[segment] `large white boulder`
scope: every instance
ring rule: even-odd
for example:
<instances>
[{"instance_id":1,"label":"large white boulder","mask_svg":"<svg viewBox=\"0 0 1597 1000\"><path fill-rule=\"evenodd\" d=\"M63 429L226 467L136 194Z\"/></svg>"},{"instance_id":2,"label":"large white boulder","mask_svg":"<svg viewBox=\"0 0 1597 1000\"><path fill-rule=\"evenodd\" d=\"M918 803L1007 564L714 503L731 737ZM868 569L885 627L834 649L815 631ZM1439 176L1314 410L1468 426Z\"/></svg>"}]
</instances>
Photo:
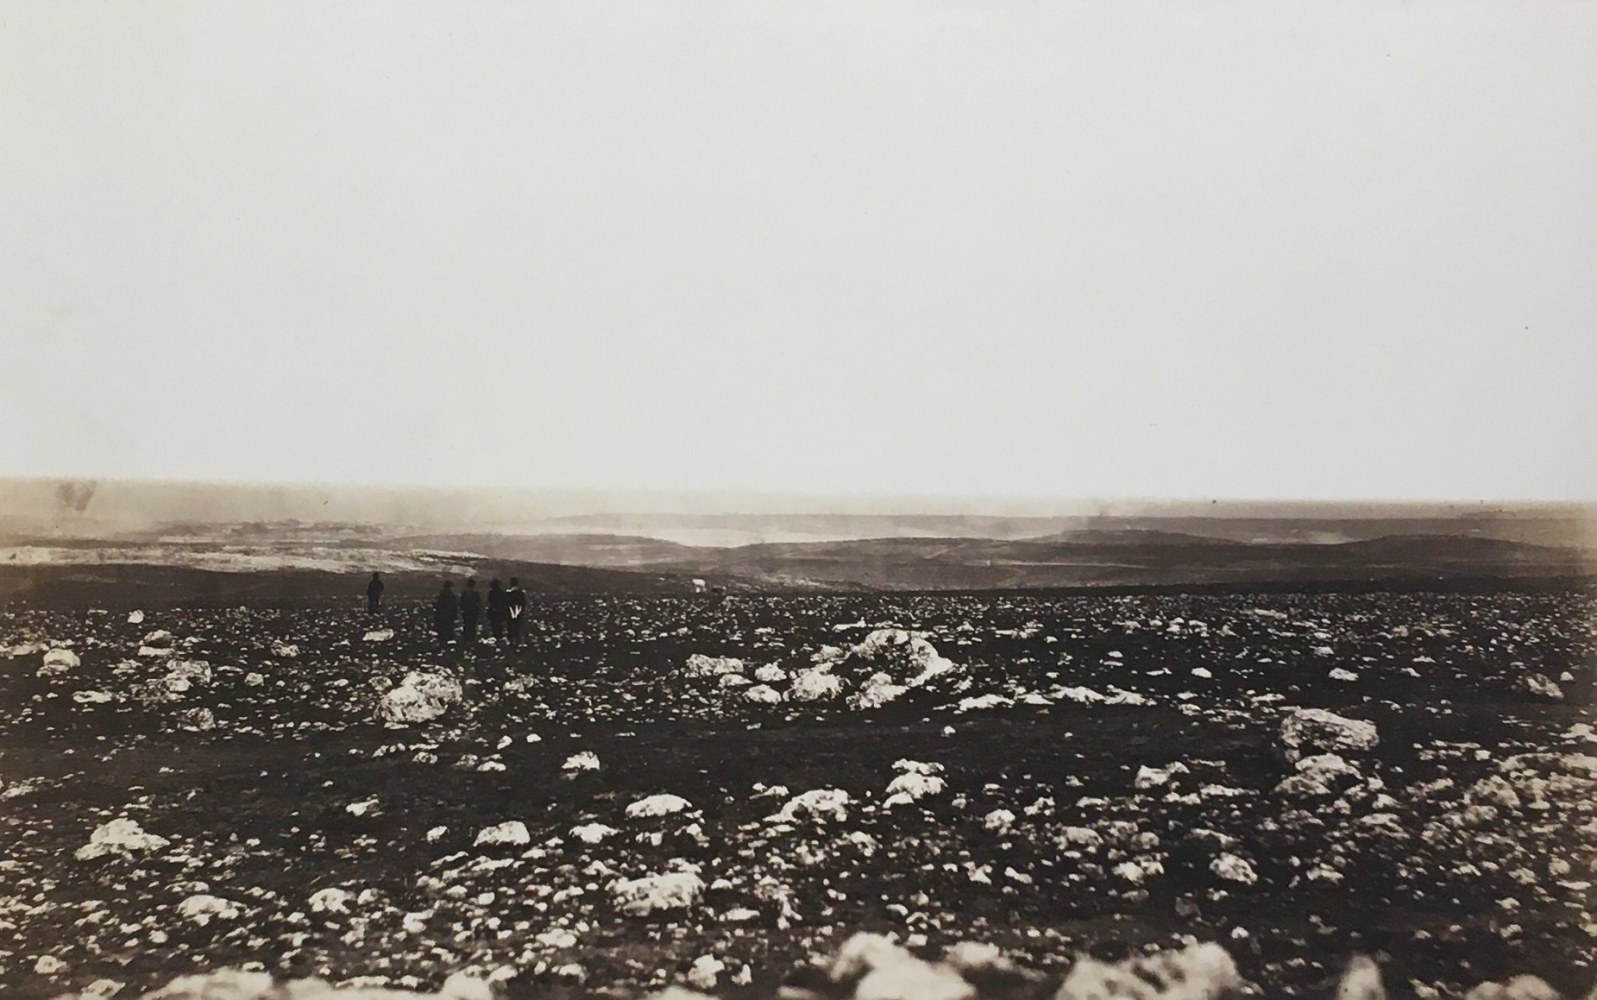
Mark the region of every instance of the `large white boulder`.
<instances>
[{"instance_id":1,"label":"large white boulder","mask_svg":"<svg viewBox=\"0 0 1597 1000\"><path fill-rule=\"evenodd\" d=\"M60 674L76 669L80 666L80 660L76 653L68 649L62 648L52 648L45 653L42 664L38 671L38 676L48 676Z\"/></svg>"},{"instance_id":2,"label":"large white boulder","mask_svg":"<svg viewBox=\"0 0 1597 1000\"><path fill-rule=\"evenodd\" d=\"M1309 752L1327 752L1344 753L1370 750L1380 743L1377 728L1372 722L1344 717L1323 709L1310 708L1296 710L1281 722L1280 737L1288 759L1295 761Z\"/></svg>"},{"instance_id":3,"label":"large white boulder","mask_svg":"<svg viewBox=\"0 0 1597 1000\"><path fill-rule=\"evenodd\" d=\"M452 676L440 672L412 671L405 676L401 683L382 695L377 705L377 716L390 724L407 724L432 721L443 715L450 707L459 702L463 694L461 683Z\"/></svg>"},{"instance_id":4,"label":"large white boulder","mask_svg":"<svg viewBox=\"0 0 1597 1000\"><path fill-rule=\"evenodd\" d=\"M878 629L868 634L863 640L848 651L843 663L859 663L887 673L891 681L913 687L918 686L935 676L953 669L955 664L939 654L935 647L921 635L901 629Z\"/></svg>"},{"instance_id":5,"label":"large white boulder","mask_svg":"<svg viewBox=\"0 0 1597 1000\"><path fill-rule=\"evenodd\" d=\"M1108 998L1135 998L1178 997L1182 1000L1218 1000L1241 988L1242 981L1234 961L1220 945L1208 943L1148 956L1139 956L1111 965L1086 957L1077 960L1055 996L1055 1000L1104 1000Z\"/></svg>"},{"instance_id":6,"label":"large white boulder","mask_svg":"<svg viewBox=\"0 0 1597 1000\"><path fill-rule=\"evenodd\" d=\"M126 857L138 853L159 850L169 845L167 838L145 832L136 821L126 818L117 818L99 826L92 833L88 844L78 849L74 855L78 860L91 860L109 854L114 854Z\"/></svg>"}]
</instances>

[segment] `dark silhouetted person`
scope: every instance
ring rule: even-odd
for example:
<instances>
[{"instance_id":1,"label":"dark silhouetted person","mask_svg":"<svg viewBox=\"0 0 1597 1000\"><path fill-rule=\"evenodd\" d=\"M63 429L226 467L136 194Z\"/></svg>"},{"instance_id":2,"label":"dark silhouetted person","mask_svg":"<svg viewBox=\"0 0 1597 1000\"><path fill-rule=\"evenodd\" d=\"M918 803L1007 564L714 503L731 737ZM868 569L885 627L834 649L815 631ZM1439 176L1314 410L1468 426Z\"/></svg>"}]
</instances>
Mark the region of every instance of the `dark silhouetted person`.
<instances>
[{"instance_id":1,"label":"dark silhouetted person","mask_svg":"<svg viewBox=\"0 0 1597 1000\"><path fill-rule=\"evenodd\" d=\"M377 572L373 572L366 589L368 601L368 611L374 613L379 609L384 588L384 584Z\"/></svg>"},{"instance_id":2,"label":"dark silhouetted person","mask_svg":"<svg viewBox=\"0 0 1597 1000\"><path fill-rule=\"evenodd\" d=\"M523 626L527 603L526 595L517 578L511 578L505 597L507 610L506 631L508 644L512 649L517 646Z\"/></svg>"},{"instance_id":3,"label":"dark silhouetted person","mask_svg":"<svg viewBox=\"0 0 1597 1000\"><path fill-rule=\"evenodd\" d=\"M433 604L435 629L442 646L454 640L455 624L459 609L459 600L453 589L453 582L445 581Z\"/></svg>"},{"instance_id":4,"label":"dark silhouetted person","mask_svg":"<svg viewBox=\"0 0 1597 1000\"><path fill-rule=\"evenodd\" d=\"M482 609L482 594L477 589L475 579L468 579L459 598L459 604L463 630L463 640L467 643L475 642Z\"/></svg>"},{"instance_id":5,"label":"dark silhouetted person","mask_svg":"<svg viewBox=\"0 0 1597 1000\"><path fill-rule=\"evenodd\" d=\"M487 615L490 632L497 643L502 638L508 607L506 594L498 578L493 578L489 584L487 599Z\"/></svg>"}]
</instances>

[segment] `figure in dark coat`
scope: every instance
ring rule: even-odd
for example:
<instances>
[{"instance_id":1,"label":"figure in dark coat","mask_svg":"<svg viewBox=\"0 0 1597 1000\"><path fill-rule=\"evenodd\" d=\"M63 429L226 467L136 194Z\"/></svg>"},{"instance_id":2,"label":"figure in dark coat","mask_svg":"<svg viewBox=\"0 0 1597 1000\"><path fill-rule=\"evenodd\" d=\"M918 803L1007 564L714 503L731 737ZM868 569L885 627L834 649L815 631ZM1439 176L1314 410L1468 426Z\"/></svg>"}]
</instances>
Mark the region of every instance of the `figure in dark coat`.
<instances>
[{"instance_id":1,"label":"figure in dark coat","mask_svg":"<svg viewBox=\"0 0 1597 1000\"><path fill-rule=\"evenodd\" d=\"M384 584L377 572L373 572L367 587L368 611L374 613L379 610Z\"/></svg>"},{"instance_id":2,"label":"figure in dark coat","mask_svg":"<svg viewBox=\"0 0 1597 1000\"><path fill-rule=\"evenodd\" d=\"M508 615L507 595L498 579L494 578L490 582L487 598L487 614L490 631L496 642L502 637L505 621Z\"/></svg>"},{"instance_id":3,"label":"figure in dark coat","mask_svg":"<svg viewBox=\"0 0 1597 1000\"><path fill-rule=\"evenodd\" d=\"M507 616L506 623L506 632L508 644L512 649L517 646L522 631L527 603L526 595L517 578L512 578L506 593Z\"/></svg>"},{"instance_id":4,"label":"figure in dark coat","mask_svg":"<svg viewBox=\"0 0 1597 1000\"><path fill-rule=\"evenodd\" d=\"M475 641L482 608L482 597L474 579L468 579L459 598L459 604L463 628L463 639L467 644Z\"/></svg>"},{"instance_id":5,"label":"figure in dark coat","mask_svg":"<svg viewBox=\"0 0 1597 1000\"><path fill-rule=\"evenodd\" d=\"M451 643L454 638L456 620L459 609L459 600L453 589L453 581L445 581L434 602L434 618L435 628L441 645Z\"/></svg>"}]
</instances>

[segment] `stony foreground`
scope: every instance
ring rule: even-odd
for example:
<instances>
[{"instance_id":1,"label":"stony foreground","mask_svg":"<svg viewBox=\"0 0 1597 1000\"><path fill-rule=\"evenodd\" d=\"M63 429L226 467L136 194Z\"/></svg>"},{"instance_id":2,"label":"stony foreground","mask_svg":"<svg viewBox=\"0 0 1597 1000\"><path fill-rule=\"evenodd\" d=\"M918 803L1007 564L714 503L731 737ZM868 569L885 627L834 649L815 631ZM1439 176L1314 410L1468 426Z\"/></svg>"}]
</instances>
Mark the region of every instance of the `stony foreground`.
<instances>
[{"instance_id":1,"label":"stony foreground","mask_svg":"<svg viewBox=\"0 0 1597 1000\"><path fill-rule=\"evenodd\" d=\"M1568 998L1590 990L1597 933L1591 888L1597 856L1597 742L1590 725L1595 606L1589 594L841 598L565 601L536 606L524 650L435 648L419 607L368 616L343 609L14 612L0 618L0 825L11 845L0 860L0 981L11 996L48 997L85 990L139 995L184 974L233 967L258 994L272 978L387 989L491 988L515 996L642 995L678 984L725 996L878 996L886 976L815 977L815 957L837 955L856 930L879 931L934 963L897 965L930 989L976 976L983 995L1052 996L1078 972L1199 941L1221 942L1240 989L1265 995L1333 996L1352 956L1371 955L1390 996L1452 996L1531 972Z\"/></svg>"},{"instance_id":2,"label":"stony foreground","mask_svg":"<svg viewBox=\"0 0 1597 1000\"><path fill-rule=\"evenodd\" d=\"M939 961L919 958L886 936L862 933L849 938L835 955L802 970L776 991L783 1000L1135 1000L1219 1000L1259 995L1259 987L1242 979L1233 958L1219 944L1194 944L1110 963L1079 955L1062 981L1018 966L994 946L963 941L947 949ZM455 974L435 994L356 985L334 986L317 979L279 982L263 972L224 971L184 977L146 995L147 1000L493 1000L498 994L496 981ZM1477 984L1464 995L1464 1000L1564 1000L1563 994L1539 976L1522 974L1504 981ZM1335 987L1336 1000L1384 1000L1388 996L1379 964L1362 954L1351 959ZM672 986L648 996L647 1000L716 1000L692 988ZM101 1000L118 990L118 984L104 980L59 1000ZM713 979L721 964L712 959L694 964L689 979ZM1596 986L1586 1000L1597 1000Z\"/></svg>"}]
</instances>

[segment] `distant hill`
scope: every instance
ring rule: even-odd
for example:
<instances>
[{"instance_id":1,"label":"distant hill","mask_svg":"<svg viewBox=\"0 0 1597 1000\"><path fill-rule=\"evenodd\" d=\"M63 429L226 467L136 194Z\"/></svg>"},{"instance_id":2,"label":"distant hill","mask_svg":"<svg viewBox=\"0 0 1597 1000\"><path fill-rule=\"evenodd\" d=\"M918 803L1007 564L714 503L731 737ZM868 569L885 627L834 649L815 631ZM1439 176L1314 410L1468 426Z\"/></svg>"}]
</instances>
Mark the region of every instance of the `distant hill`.
<instances>
[{"instance_id":1,"label":"distant hill","mask_svg":"<svg viewBox=\"0 0 1597 1000\"><path fill-rule=\"evenodd\" d=\"M1093 533L1019 541L980 539L890 539L829 543L760 545L718 550L698 550L693 558L658 564L653 568L811 586L928 590L1017 589L1231 583L1339 581L1382 578L1437 579L1543 577L1590 578L1595 570L1590 553L1500 540L1450 536L1396 536L1330 544L1242 542L1159 532Z\"/></svg>"},{"instance_id":2,"label":"distant hill","mask_svg":"<svg viewBox=\"0 0 1597 1000\"><path fill-rule=\"evenodd\" d=\"M271 570L223 571L184 565L137 563L80 565L70 564L19 567L0 564L0 603L45 607L149 608L167 605L266 606L329 602L364 603L365 572L340 572L292 567ZM693 590L689 581L664 572L624 571L500 561L474 567L479 578L519 576L529 593L554 595L681 594ZM385 572L385 601L430 600L439 588L440 572ZM474 571L465 567L448 575L459 577Z\"/></svg>"},{"instance_id":3,"label":"distant hill","mask_svg":"<svg viewBox=\"0 0 1597 1000\"><path fill-rule=\"evenodd\" d=\"M691 592L695 578L733 590L841 589L956 590L1314 583L1369 580L1591 579L1597 554L1597 508L1590 505L1122 503L1081 512L1082 505L995 507L996 512L945 502L920 512L879 502L796 499L788 510L766 497L754 513L724 509L731 500L699 498L693 510L660 508L683 498L646 497L653 509L608 506L591 496L163 483L0 480L0 593L91 592L94 579L120 586L146 573L184 582L173 591L262 586L244 577L277 574L309 592L342 591L350 575L379 568L431 588L442 575L507 575L524 566L524 578L573 592ZM609 497L616 505L642 499Z\"/></svg>"}]
</instances>

